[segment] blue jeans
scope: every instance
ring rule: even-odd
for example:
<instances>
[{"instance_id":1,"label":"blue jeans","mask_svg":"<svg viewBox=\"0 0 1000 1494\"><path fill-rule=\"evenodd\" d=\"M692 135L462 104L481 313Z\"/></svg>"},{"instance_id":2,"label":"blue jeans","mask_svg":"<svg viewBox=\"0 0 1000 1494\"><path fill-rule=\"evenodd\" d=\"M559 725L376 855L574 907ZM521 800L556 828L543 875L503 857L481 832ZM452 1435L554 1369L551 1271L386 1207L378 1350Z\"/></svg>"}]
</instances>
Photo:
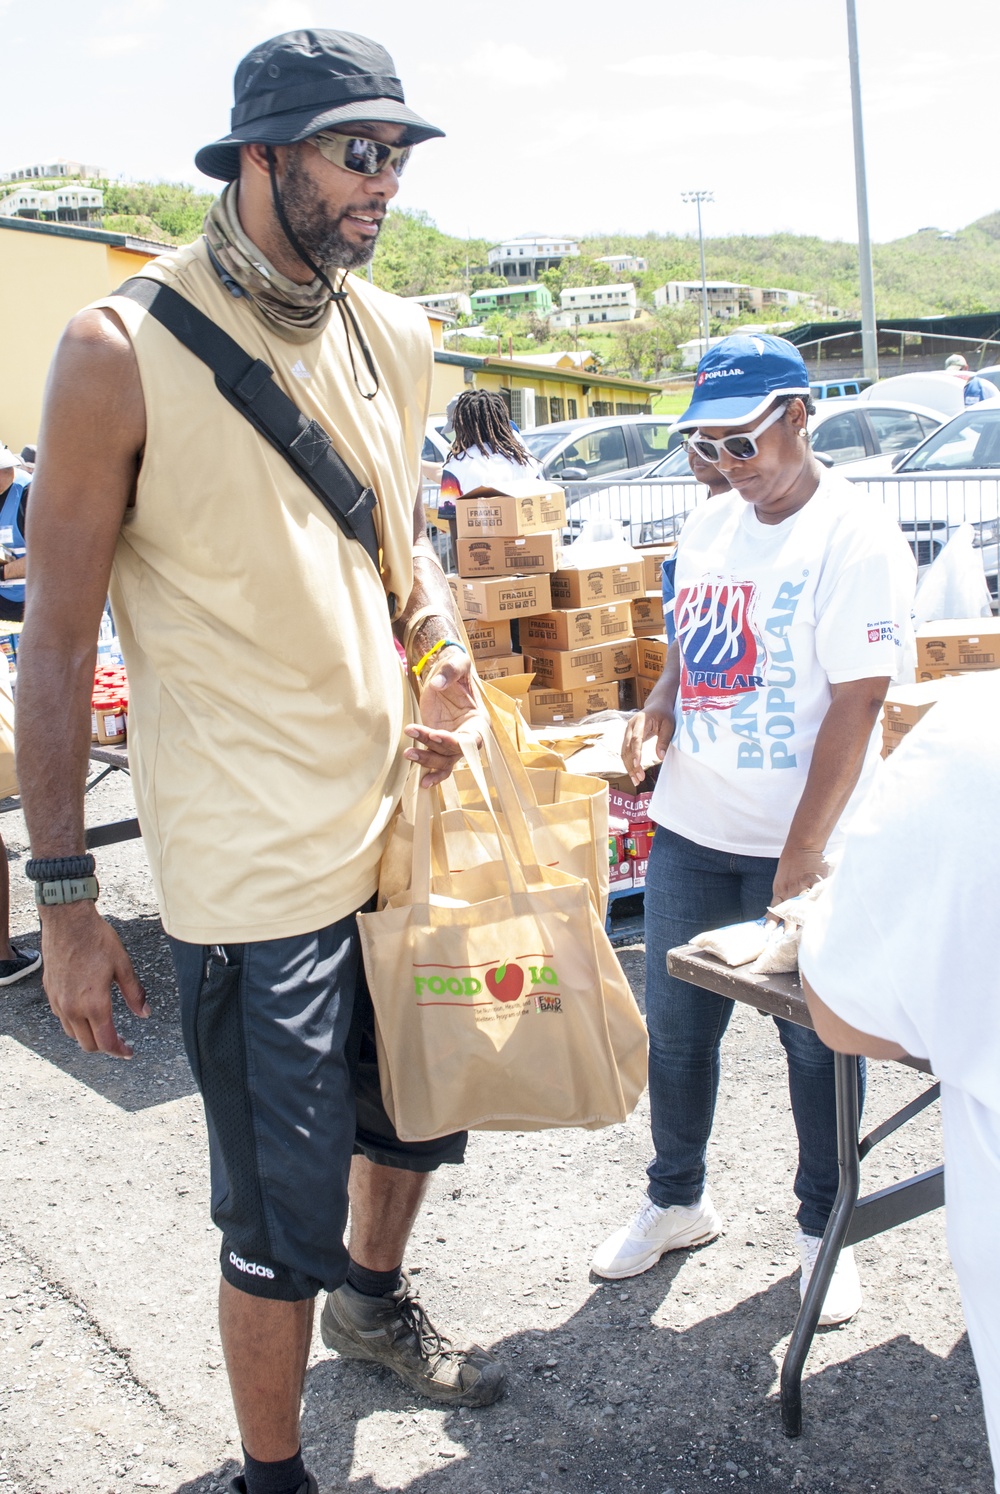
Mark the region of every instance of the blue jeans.
<instances>
[{"instance_id":1,"label":"blue jeans","mask_svg":"<svg viewBox=\"0 0 1000 1494\"><path fill-rule=\"evenodd\" d=\"M649 1198L659 1206L690 1205L700 1199L705 1187L707 1149L719 1086L721 1041L732 1014L734 1002L672 977L666 970L666 951L709 929L760 918L770 902L776 859L736 855L702 847L658 825L652 843L645 888L646 1002L650 1046L649 1079L652 1136L656 1154L647 1171ZM790 1099L800 1148L794 1190L799 1202L797 1220L806 1235L823 1235L838 1186L834 1057L810 1028L774 1018L788 1063ZM862 1104L864 1096L864 1060L858 1067Z\"/></svg>"}]
</instances>

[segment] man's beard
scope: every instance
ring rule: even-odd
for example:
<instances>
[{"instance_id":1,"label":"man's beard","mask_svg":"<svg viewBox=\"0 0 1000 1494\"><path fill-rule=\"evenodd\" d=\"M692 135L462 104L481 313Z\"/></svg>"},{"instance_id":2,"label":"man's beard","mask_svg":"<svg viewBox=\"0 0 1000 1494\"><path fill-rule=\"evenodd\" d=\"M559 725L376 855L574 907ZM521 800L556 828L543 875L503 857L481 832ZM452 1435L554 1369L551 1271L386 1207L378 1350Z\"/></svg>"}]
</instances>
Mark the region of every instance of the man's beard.
<instances>
[{"instance_id":1,"label":"man's beard","mask_svg":"<svg viewBox=\"0 0 1000 1494\"><path fill-rule=\"evenodd\" d=\"M332 268L355 269L370 262L374 254L378 236L359 244L348 241L340 230L346 211L334 217L329 214L308 174L301 169L299 153L291 149L281 188L281 201L289 224L302 246L317 265L326 270ZM354 206L351 211L367 212L377 216L379 229L384 206L380 201L375 200L361 208Z\"/></svg>"}]
</instances>

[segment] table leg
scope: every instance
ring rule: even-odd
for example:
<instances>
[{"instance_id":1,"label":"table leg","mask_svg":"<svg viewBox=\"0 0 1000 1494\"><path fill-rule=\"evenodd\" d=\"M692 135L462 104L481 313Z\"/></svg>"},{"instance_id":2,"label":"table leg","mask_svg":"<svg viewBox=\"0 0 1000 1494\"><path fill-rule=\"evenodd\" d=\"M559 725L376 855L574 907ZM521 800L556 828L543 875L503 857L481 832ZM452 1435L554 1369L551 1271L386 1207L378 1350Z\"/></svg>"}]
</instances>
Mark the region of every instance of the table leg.
<instances>
[{"instance_id":1,"label":"table leg","mask_svg":"<svg viewBox=\"0 0 1000 1494\"><path fill-rule=\"evenodd\" d=\"M835 1053L835 1065L839 1182L837 1194L806 1294L799 1311L781 1371L781 1405L784 1433L791 1438L801 1436L801 1378L818 1322L823 1302L853 1216L860 1189L860 1160L858 1148L860 1117L857 1058Z\"/></svg>"}]
</instances>

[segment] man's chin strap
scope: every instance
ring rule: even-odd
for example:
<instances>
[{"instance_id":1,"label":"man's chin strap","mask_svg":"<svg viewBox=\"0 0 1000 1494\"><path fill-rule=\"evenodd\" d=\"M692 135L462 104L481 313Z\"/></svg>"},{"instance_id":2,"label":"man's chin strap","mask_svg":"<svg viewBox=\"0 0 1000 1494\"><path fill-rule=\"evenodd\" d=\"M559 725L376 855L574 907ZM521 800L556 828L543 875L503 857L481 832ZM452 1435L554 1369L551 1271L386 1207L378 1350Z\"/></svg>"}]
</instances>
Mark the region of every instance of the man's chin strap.
<instances>
[{"instance_id":1,"label":"man's chin strap","mask_svg":"<svg viewBox=\"0 0 1000 1494\"><path fill-rule=\"evenodd\" d=\"M274 149L268 145L266 151L273 206L280 226L294 252L328 290L330 298L337 306L344 328L352 374L356 387L366 400L373 400L379 391L380 385L373 357L359 326L345 290L347 270L343 271L339 290L335 288L324 271L316 265L292 229L284 209L277 181ZM362 389L359 382L351 342L352 327L375 387L369 392Z\"/></svg>"}]
</instances>

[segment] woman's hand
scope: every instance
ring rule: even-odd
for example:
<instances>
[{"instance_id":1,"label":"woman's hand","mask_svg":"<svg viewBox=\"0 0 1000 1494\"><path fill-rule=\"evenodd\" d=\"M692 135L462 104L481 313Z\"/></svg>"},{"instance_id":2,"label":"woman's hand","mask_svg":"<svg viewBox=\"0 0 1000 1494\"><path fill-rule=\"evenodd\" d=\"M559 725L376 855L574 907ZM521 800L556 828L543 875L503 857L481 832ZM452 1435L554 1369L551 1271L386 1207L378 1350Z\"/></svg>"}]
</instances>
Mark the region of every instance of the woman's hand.
<instances>
[{"instance_id":1,"label":"woman's hand","mask_svg":"<svg viewBox=\"0 0 1000 1494\"><path fill-rule=\"evenodd\" d=\"M665 705L656 706L653 701L656 691L652 691L645 708L631 718L627 725L622 747L622 757L625 769L637 787L641 782L646 773L641 764L642 749L645 743L655 736L657 758L662 761L676 729L673 709Z\"/></svg>"},{"instance_id":2,"label":"woman's hand","mask_svg":"<svg viewBox=\"0 0 1000 1494\"><path fill-rule=\"evenodd\" d=\"M773 884L772 897L772 907L790 898L797 896L828 876L830 869L823 852L790 847L786 844L779 861Z\"/></svg>"}]
</instances>

